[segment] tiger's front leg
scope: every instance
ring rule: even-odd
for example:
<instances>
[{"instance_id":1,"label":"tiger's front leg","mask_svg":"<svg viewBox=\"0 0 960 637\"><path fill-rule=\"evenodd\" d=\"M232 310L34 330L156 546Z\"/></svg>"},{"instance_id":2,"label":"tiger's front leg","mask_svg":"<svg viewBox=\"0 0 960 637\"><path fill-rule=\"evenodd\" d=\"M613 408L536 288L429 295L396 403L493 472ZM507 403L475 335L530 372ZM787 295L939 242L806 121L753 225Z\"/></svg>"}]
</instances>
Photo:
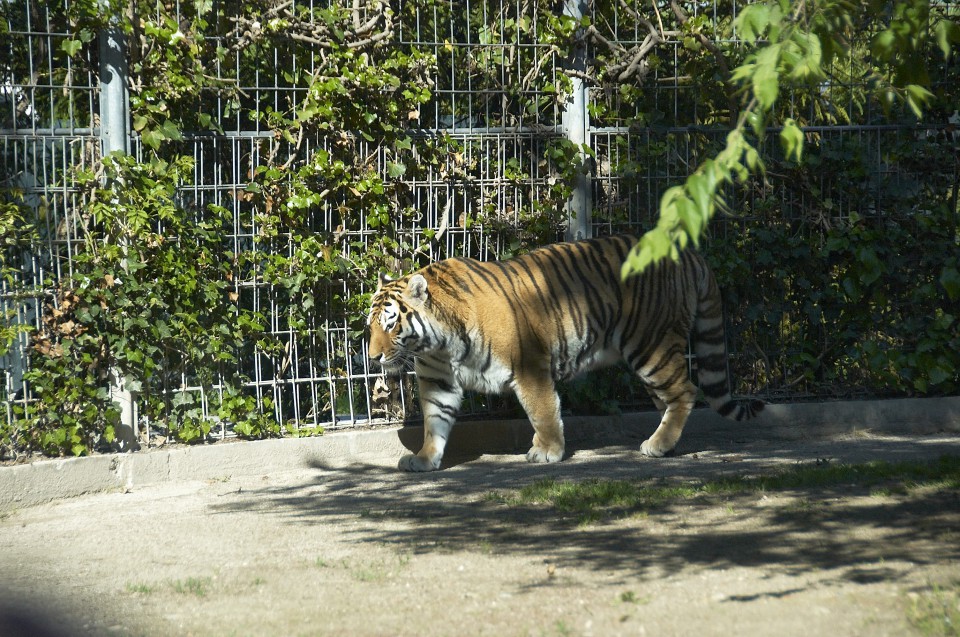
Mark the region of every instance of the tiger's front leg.
<instances>
[{"instance_id":1,"label":"tiger's front leg","mask_svg":"<svg viewBox=\"0 0 960 637\"><path fill-rule=\"evenodd\" d=\"M398 466L401 470L419 472L438 470L453 425L463 397L463 389L452 379L452 374L447 378L435 377L438 371L417 362L417 370L421 407L424 419L424 445L418 453L405 455L400 460Z\"/></svg>"},{"instance_id":2,"label":"tiger's front leg","mask_svg":"<svg viewBox=\"0 0 960 637\"><path fill-rule=\"evenodd\" d=\"M562 420L560 414L560 401L552 378L549 374L518 376L515 380L515 391L535 431L531 448L526 457L528 462L541 463L550 463L562 460L565 452L565 444Z\"/></svg>"}]
</instances>

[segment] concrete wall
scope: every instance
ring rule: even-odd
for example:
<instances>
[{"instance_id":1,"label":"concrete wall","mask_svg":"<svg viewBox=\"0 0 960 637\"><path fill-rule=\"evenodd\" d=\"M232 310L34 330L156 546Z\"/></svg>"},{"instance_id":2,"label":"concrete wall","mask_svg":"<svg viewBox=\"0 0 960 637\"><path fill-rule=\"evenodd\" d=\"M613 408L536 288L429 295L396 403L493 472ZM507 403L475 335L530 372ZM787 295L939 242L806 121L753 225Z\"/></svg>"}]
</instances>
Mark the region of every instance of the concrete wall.
<instances>
[{"instance_id":1,"label":"concrete wall","mask_svg":"<svg viewBox=\"0 0 960 637\"><path fill-rule=\"evenodd\" d=\"M337 432L314 438L227 442L209 445L168 447L131 453L39 461L28 464L0 467L0 512L60 499L113 490L126 490L166 482L220 479L245 475L263 475L317 465L337 467L359 462L391 466L405 453L418 450L422 437L422 427L406 427L373 430ZM757 420L739 424L722 418L706 408L693 411L685 436L707 432L711 435L729 435L744 439L807 440L861 431L907 435L921 435L939 432L960 432L960 397L945 398L769 405ZM448 456L526 452L532 436L532 429L526 420L466 422L455 426L447 452ZM640 441L654 431L660 415L649 412L608 417L565 417L568 446Z\"/></svg>"}]
</instances>

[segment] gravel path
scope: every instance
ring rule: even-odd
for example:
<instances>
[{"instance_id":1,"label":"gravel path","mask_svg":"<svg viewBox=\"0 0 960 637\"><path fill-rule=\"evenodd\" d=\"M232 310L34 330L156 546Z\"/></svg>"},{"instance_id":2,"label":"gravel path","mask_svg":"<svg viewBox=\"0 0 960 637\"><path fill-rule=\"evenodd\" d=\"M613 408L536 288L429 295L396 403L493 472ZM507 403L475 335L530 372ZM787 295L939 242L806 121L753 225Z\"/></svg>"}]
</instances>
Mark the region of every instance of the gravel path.
<instances>
[{"instance_id":1,"label":"gravel path","mask_svg":"<svg viewBox=\"0 0 960 637\"><path fill-rule=\"evenodd\" d=\"M527 465L521 453L449 458L443 471L425 475L401 474L386 462L334 468L317 463L273 474L184 481L59 501L0 514L0 586L9 625L19 615L48 627L50 635L510 635L527 636L596 635L905 635L914 630L908 621L912 606L936 585L960 582L960 494L952 488L902 493L877 493L835 485L824 489L741 494L715 498L669 501L650 509L589 524L551 506L516 505L496 496L545 478L574 481L610 478L669 484L766 473L801 464L935 459L944 454L960 455L960 436L848 435L812 441L786 441L747 432L741 439L690 431L678 457L648 460L637 452L643 433L581 444L564 463L546 466Z\"/></svg>"}]
</instances>

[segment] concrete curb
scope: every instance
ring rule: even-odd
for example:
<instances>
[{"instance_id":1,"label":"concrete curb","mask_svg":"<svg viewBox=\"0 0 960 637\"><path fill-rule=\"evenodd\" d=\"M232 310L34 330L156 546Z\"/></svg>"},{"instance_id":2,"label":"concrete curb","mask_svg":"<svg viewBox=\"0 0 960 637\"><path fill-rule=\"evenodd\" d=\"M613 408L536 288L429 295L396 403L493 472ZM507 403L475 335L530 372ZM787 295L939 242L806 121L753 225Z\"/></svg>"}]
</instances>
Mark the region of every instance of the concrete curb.
<instances>
[{"instance_id":1,"label":"concrete curb","mask_svg":"<svg viewBox=\"0 0 960 637\"><path fill-rule=\"evenodd\" d=\"M417 450L422 439L422 427L399 427L387 429L337 432L314 438L237 442L193 447L179 447L134 453L39 461L30 464L0 467L0 512L88 494L129 489L168 482L220 479L290 471L313 465L342 466L358 462L391 465L404 453ZM725 420L707 408L693 411L684 437L705 435L768 440L807 440L863 431L912 435L960 431L960 397L769 405L758 419L747 424ZM455 427L447 453L449 457L526 451L533 433L528 421L522 420L465 422ZM649 412L608 417L566 417L564 425L569 446L584 446L592 442L638 440L651 433L660 419L657 413Z\"/></svg>"}]
</instances>

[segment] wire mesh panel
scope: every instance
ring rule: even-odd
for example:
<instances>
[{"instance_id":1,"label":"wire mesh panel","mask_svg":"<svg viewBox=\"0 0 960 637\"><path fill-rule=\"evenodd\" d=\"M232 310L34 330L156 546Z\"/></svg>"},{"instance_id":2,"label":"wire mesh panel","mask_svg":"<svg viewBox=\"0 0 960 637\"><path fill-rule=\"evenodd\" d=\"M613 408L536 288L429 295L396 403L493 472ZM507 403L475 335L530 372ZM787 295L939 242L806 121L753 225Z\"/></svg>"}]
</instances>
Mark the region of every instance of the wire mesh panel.
<instances>
[{"instance_id":1,"label":"wire mesh panel","mask_svg":"<svg viewBox=\"0 0 960 637\"><path fill-rule=\"evenodd\" d=\"M357 13L355 23L370 24L369 38L390 31L387 47L426 59L422 78L430 100L399 116L408 131L400 143L416 147L408 153L356 130L301 129L287 138L277 134L277 122L284 117L300 118L317 84L357 79L345 71L339 78L324 77L325 47L314 41L324 28L326 6L282 5L263 16L237 16L209 25L210 39L227 52L217 67L217 80L200 97L219 118L216 134L184 131L185 149L196 161L193 183L180 189L180 205L201 210L212 204L230 209L234 219L229 235L233 253L245 255L236 272L236 304L261 316L272 345L250 348L238 359L236 372L246 379L244 386L278 421L296 428L333 428L409 418L417 413L411 383L384 383L378 371L369 368L363 343L363 299L369 291L368 255L381 250L380 239L388 234L394 249L378 257L384 270L395 274L451 255L494 259L561 236L563 185L558 183L557 164L566 158L549 154L556 139L559 103L554 50L537 40L537 18L520 5L441 3L428 9L401 2L384 22L372 11ZM294 186L264 186L260 177L274 165L289 173L315 171L318 158L366 175L346 189L321 177L294 196L265 194L266 189ZM296 22L297 39L285 40L258 39L252 31L272 17ZM296 212L299 228L275 227L273 206L281 199L311 202ZM354 105L333 105L346 117L377 126L373 115ZM172 379L164 392L202 392L190 377ZM473 398L464 411L486 410L491 399ZM394 188L394 200L386 203L373 190ZM423 146L438 149L427 163L416 151ZM238 90L228 95L220 89L234 81ZM249 47L260 48L252 68ZM141 146L138 151L143 159L150 151ZM215 413L206 400L205 414Z\"/></svg>"},{"instance_id":2,"label":"wire mesh panel","mask_svg":"<svg viewBox=\"0 0 960 637\"><path fill-rule=\"evenodd\" d=\"M70 37L61 7L24 3L4 3L5 30L0 51L3 61L0 69L0 203L16 202L16 211L4 218L4 259L0 284L0 308L5 332L0 367L4 372L2 391L7 424L14 420L13 405L24 405L30 395L24 388L23 377L30 364L31 345L27 332L43 323L44 306L52 300L52 283L73 274L73 256L82 231L83 201L75 186L74 171L94 170L101 153L95 106L98 78L86 70L89 64L76 64L65 51Z\"/></svg>"}]
</instances>

